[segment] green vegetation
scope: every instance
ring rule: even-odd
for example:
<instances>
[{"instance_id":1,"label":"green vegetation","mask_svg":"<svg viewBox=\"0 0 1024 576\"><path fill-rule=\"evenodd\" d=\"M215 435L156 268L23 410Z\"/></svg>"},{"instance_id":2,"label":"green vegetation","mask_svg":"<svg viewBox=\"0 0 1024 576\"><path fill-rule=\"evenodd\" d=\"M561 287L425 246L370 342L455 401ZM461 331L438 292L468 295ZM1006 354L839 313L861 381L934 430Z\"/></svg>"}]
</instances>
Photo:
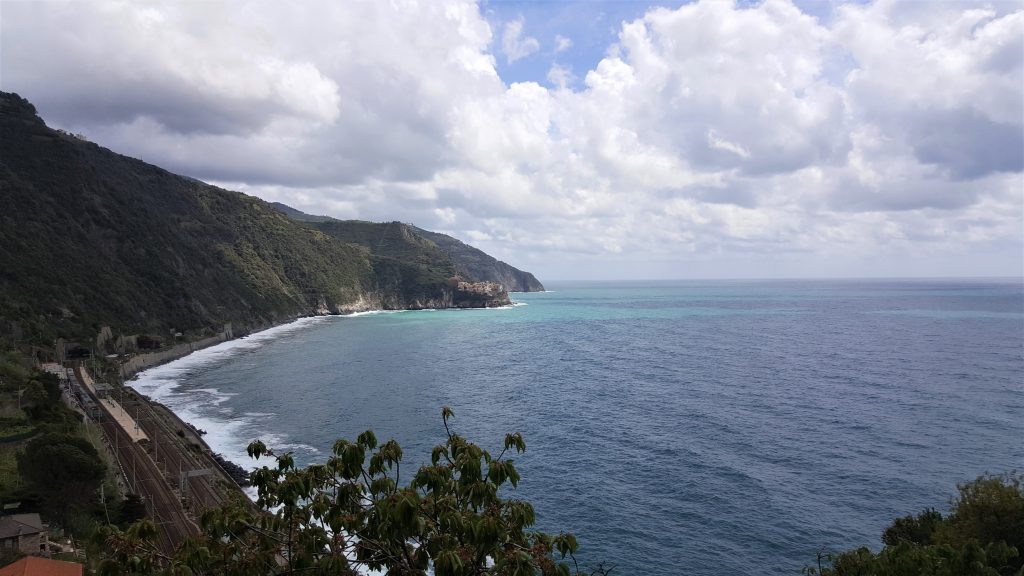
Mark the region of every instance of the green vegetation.
<instances>
[{"instance_id":1,"label":"green vegetation","mask_svg":"<svg viewBox=\"0 0 1024 576\"><path fill-rule=\"evenodd\" d=\"M61 403L61 392L58 378L52 374L44 373L27 367L32 363L18 352L0 352L0 446L15 446L32 436L41 429L65 431L77 428L79 420L78 415L72 412Z\"/></svg>"},{"instance_id":2,"label":"green vegetation","mask_svg":"<svg viewBox=\"0 0 1024 576\"><path fill-rule=\"evenodd\" d=\"M63 524L67 523L71 507L80 502L91 502L106 473L106 466L96 450L88 440L77 435L49 433L31 440L18 458L18 468L21 475L43 499L46 510Z\"/></svg>"},{"instance_id":3,"label":"green vegetation","mask_svg":"<svg viewBox=\"0 0 1024 576\"><path fill-rule=\"evenodd\" d=\"M520 270L450 236L398 222L376 223L350 220L344 221L324 216L316 216L304 213L284 204L275 202L272 206L293 220L304 222L341 240L365 246L377 255L414 261L426 254L433 262L442 263L445 259L454 270L447 275L457 275L467 280L502 284L507 290L520 292L543 291L544 287L531 273Z\"/></svg>"},{"instance_id":4,"label":"green vegetation","mask_svg":"<svg viewBox=\"0 0 1024 576\"><path fill-rule=\"evenodd\" d=\"M494 282L502 285L511 291L544 291L544 286L531 274L515 268L475 248L447 235L429 231L401 222L378 223L352 220L342 220L308 215L283 204L275 203L275 208L292 218L346 243L356 244L369 249L380 264L389 265L402 264L410 267L420 285L427 286L454 276L470 281Z\"/></svg>"},{"instance_id":5,"label":"green vegetation","mask_svg":"<svg viewBox=\"0 0 1024 576\"><path fill-rule=\"evenodd\" d=\"M433 449L430 465L422 466L405 485L401 484L402 449L393 440L379 445L372 432L363 433L353 442L342 439L335 443L332 456L322 464L297 469L290 454L276 454L259 441L248 446L251 457L273 461L253 472L253 484L258 488L258 511L240 503L204 514L202 538L186 543L174 559L162 558L155 550L156 527L147 521L123 531L106 527L99 535L108 556L99 566L98 574L136 574L151 573L241 575L264 574L356 574L365 569L381 570L388 574L425 575L431 566L437 576L478 575L565 575L582 573L575 564L576 539L567 533L554 536L529 530L534 523L534 511L530 503L498 496L507 487L515 488L520 478L510 454L524 452L525 443L519 434L506 435L501 453L494 455L454 433L450 428L452 413L447 407L442 412L447 440Z\"/></svg>"},{"instance_id":6,"label":"green vegetation","mask_svg":"<svg viewBox=\"0 0 1024 576\"><path fill-rule=\"evenodd\" d=\"M199 337L228 321L252 327L312 312L320 299L329 306L354 301L373 278L369 254L294 223L260 200L193 181L85 142L63 136L45 126L29 103L13 95L0 95L0 122L5 136L0 142L0 291L9 297L0 302L0 316L18 324L24 340L49 343L57 335L94 337L101 325L110 325L116 333L149 333L165 335L172 329Z\"/></svg>"},{"instance_id":7,"label":"green vegetation","mask_svg":"<svg viewBox=\"0 0 1024 576\"><path fill-rule=\"evenodd\" d=\"M215 334L229 321L240 332L304 315L344 311L354 307L443 307L453 300L453 287L446 281L458 272L450 256L404 225L328 220L299 222L264 201L180 176L48 128L30 103L14 94L0 93L0 248L0 340L0 346L51 345L56 337L93 340L102 326L111 326L112 335L153 335L157 344L180 332L186 340Z\"/></svg>"},{"instance_id":8,"label":"green vegetation","mask_svg":"<svg viewBox=\"0 0 1024 576\"><path fill-rule=\"evenodd\" d=\"M1015 474L984 475L972 482L959 485L959 495L953 502L951 514L944 516L933 509L926 509L919 514L898 519L883 533L882 540L886 547L874 554L867 547L820 559L818 568L806 568L804 573L828 576L1018 576L1024 574L1024 488L1021 476Z\"/></svg>"},{"instance_id":9,"label":"green vegetation","mask_svg":"<svg viewBox=\"0 0 1024 576\"><path fill-rule=\"evenodd\" d=\"M447 280L456 275L456 269L450 258L433 243L413 233L411 227L398 222L382 223L351 221L328 220L320 222L312 222L305 224L343 243L357 245L370 251L376 282L376 291L386 300L389 294L401 294L413 305L430 300L437 302L443 300L449 290Z\"/></svg>"},{"instance_id":10,"label":"green vegetation","mask_svg":"<svg viewBox=\"0 0 1024 576\"><path fill-rule=\"evenodd\" d=\"M78 537L87 537L105 516L99 501L98 487L105 481L106 494L115 520L121 503L110 455L105 452L97 429L84 426L80 415L63 404L59 380L55 375L31 369L32 361L16 352L0 352L0 428L8 434L0 441L0 504L18 504L17 512L38 512L54 526L60 526Z\"/></svg>"},{"instance_id":11,"label":"green vegetation","mask_svg":"<svg viewBox=\"0 0 1024 576\"><path fill-rule=\"evenodd\" d=\"M544 291L544 287L533 274L518 269L450 236L413 227L413 231L424 238L433 242L452 259L460 276L477 280L494 282L504 285L509 291L522 292Z\"/></svg>"},{"instance_id":12,"label":"green vegetation","mask_svg":"<svg viewBox=\"0 0 1024 576\"><path fill-rule=\"evenodd\" d=\"M19 445L7 443L9 444L0 444L0 496L0 500L5 499L11 495L18 493L22 487L22 481L17 466L17 455L20 449Z\"/></svg>"}]
</instances>

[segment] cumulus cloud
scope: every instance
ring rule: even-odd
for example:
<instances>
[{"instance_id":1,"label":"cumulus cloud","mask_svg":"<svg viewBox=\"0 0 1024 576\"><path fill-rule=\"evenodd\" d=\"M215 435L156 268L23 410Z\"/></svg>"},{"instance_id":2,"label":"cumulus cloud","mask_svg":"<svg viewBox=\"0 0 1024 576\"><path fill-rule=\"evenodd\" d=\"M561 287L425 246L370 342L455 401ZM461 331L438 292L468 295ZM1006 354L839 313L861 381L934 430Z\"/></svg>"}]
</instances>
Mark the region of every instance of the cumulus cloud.
<instances>
[{"instance_id":1,"label":"cumulus cloud","mask_svg":"<svg viewBox=\"0 0 1024 576\"><path fill-rule=\"evenodd\" d=\"M571 85L576 78L570 66L557 63L553 63L549 69L546 78L549 83L559 89L565 89Z\"/></svg>"},{"instance_id":2,"label":"cumulus cloud","mask_svg":"<svg viewBox=\"0 0 1024 576\"><path fill-rule=\"evenodd\" d=\"M846 89L865 122L884 127L892 137L908 142L916 159L958 179L973 179L995 172L1020 172L1024 167L1024 141L1021 136L1024 129L1024 73L1024 12L1001 13L989 7L941 5L926 13L926 7L882 3L865 7L844 7L834 36L859 64L847 77Z\"/></svg>"},{"instance_id":3,"label":"cumulus cloud","mask_svg":"<svg viewBox=\"0 0 1024 576\"><path fill-rule=\"evenodd\" d=\"M425 179L451 159L446 142L447 118L460 99L502 87L488 50L492 32L473 4L417 6L413 3L306 4L285 10L271 3L154 3L150 4L77 2L52 4L14 3L3 8L3 87L29 97L50 121L91 134L109 146L202 178L263 184L286 183L302 186L349 184L372 178L403 180ZM441 36L418 33L424 28L447 31Z\"/></svg>"},{"instance_id":4,"label":"cumulus cloud","mask_svg":"<svg viewBox=\"0 0 1024 576\"><path fill-rule=\"evenodd\" d=\"M508 64L511 64L539 51L540 47L539 41L535 38L527 36L522 38L522 34L525 21L523 18L506 23L502 39L502 49Z\"/></svg>"},{"instance_id":5,"label":"cumulus cloud","mask_svg":"<svg viewBox=\"0 0 1024 576\"><path fill-rule=\"evenodd\" d=\"M174 170L312 212L346 218L408 221L470 240L504 260L550 276L814 275L1020 273L1024 254L1024 10L1012 3L913 3L884 0L840 6L826 22L807 15L787 0L769 0L747 7L706 0L671 9L658 8L620 26L616 40L589 70L552 62L535 82L505 83L497 72L496 55L510 64L539 52L540 42L524 34L524 19L504 23L498 42L475 2L309 3L288 7L260 0L236 3L9 3L3 7L0 86L32 99L47 120L113 148ZM570 39L556 36L553 55L572 47Z\"/></svg>"}]
</instances>

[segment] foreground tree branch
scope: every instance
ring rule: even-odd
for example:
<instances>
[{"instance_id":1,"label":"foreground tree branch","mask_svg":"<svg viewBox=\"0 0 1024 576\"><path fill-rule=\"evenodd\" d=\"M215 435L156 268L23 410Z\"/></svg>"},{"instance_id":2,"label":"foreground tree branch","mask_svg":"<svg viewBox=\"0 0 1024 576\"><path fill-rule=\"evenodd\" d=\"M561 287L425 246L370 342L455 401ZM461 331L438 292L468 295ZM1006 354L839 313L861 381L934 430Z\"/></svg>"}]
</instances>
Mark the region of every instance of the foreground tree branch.
<instances>
[{"instance_id":1,"label":"foreground tree branch","mask_svg":"<svg viewBox=\"0 0 1024 576\"><path fill-rule=\"evenodd\" d=\"M406 486L399 484L402 448L393 440L380 445L370 430L359 435L355 442L339 439L326 462L299 469L290 453L277 454L259 440L248 446L249 456L267 463L252 473L252 483L257 491L256 510L242 501L206 513L202 519L203 537L186 543L172 561L149 557L145 567L163 566L165 573L234 575L271 574L357 574L370 569L394 575L426 575L431 568L436 576L514 575L570 576L583 574L575 559L578 543L572 534L551 535L531 530L536 518L531 503L498 496L503 485L517 486L521 478L508 454L525 452L526 445L520 433L508 434L498 457L457 435L449 425L454 413L447 406L441 411L447 440L432 450L431 463L420 468ZM120 553L107 564L121 564L129 571L132 554ZM596 573L609 573L601 566Z\"/></svg>"}]
</instances>

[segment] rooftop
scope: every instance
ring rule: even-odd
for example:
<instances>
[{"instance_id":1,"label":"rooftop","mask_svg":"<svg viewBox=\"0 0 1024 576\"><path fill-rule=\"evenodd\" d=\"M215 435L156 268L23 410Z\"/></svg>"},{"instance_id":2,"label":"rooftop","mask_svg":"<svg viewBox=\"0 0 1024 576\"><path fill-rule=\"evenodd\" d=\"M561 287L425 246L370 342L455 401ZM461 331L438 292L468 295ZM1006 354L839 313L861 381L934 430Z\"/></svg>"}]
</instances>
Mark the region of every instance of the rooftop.
<instances>
[{"instance_id":1,"label":"rooftop","mask_svg":"<svg viewBox=\"0 0 1024 576\"><path fill-rule=\"evenodd\" d=\"M0 517L0 539L12 538L21 535L25 535L37 533L44 531L42 520L38 514L32 513L30 514L18 514Z\"/></svg>"},{"instance_id":2,"label":"rooftop","mask_svg":"<svg viewBox=\"0 0 1024 576\"><path fill-rule=\"evenodd\" d=\"M32 556L21 559L0 569L0 576L83 576L84 570L82 564L71 562L53 560Z\"/></svg>"}]
</instances>

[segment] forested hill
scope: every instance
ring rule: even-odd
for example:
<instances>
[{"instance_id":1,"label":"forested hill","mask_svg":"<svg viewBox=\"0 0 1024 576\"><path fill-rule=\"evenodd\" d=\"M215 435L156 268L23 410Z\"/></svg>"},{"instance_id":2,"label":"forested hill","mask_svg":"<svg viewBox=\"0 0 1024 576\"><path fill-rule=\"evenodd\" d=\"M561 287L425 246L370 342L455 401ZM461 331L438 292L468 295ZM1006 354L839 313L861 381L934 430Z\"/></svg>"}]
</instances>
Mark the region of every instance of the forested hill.
<instances>
[{"instance_id":1,"label":"forested hill","mask_svg":"<svg viewBox=\"0 0 1024 576\"><path fill-rule=\"evenodd\" d=\"M198 337L230 321L238 328L255 327L302 315L380 308L471 307L508 303L505 292L455 283L457 271L451 259L431 243L425 241L400 254L382 254L291 219L266 202L174 174L47 127L30 103L15 94L0 93L0 337L46 342L57 336L90 336L106 324L116 333L166 334L175 331Z\"/></svg>"},{"instance_id":2,"label":"forested hill","mask_svg":"<svg viewBox=\"0 0 1024 576\"><path fill-rule=\"evenodd\" d=\"M423 241L432 244L452 261L459 276L476 281L497 283L514 292L531 292L544 291L543 285L532 273L521 270L495 258L476 248L450 236L397 222L383 224L349 220L340 220L325 216L310 215L284 204L275 202L273 206L291 218L309 224L347 242L353 242L367 247L376 253L382 246L386 251L407 243L423 245Z\"/></svg>"},{"instance_id":3,"label":"forested hill","mask_svg":"<svg viewBox=\"0 0 1024 576\"><path fill-rule=\"evenodd\" d=\"M414 232L433 242L452 259L459 274L481 281L496 282L515 292L536 292L545 290L543 285L532 273L521 270L495 258L476 248L450 236L413 227Z\"/></svg>"}]
</instances>

